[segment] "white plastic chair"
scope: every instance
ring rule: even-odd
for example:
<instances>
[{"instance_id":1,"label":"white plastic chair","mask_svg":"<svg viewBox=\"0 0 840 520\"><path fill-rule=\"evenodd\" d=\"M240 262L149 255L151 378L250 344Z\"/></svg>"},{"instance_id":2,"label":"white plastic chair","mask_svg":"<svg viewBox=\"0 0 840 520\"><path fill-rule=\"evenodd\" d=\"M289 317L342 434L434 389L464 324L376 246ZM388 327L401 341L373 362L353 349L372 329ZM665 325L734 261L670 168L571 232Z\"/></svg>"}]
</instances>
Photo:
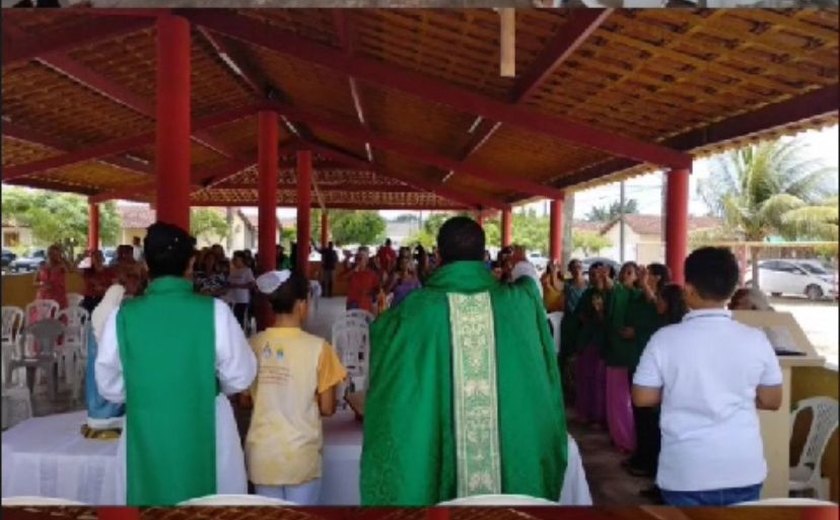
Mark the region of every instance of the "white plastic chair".
<instances>
[{"instance_id":1,"label":"white plastic chair","mask_svg":"<svg viewBox=\"0 0 840 520\"><path fill-rule=\"evenodd\" d=\"M188 500L180 503L179 506L296 506L296 503L278 499L260 496L261 495L221 494L216 494Z\"/></svg>"},{"instance_id":2,"label":"white plastic chair","mask_svg":"<svg viewBox=\"0 0 840 520\"><path fill-rule=\"evenodd\" d=\"M332 328L332 343L343 365L347 370L351 384L349 388L344 381L339 387L339 397L343 397L346 391L362 391L366 389L368 369L368 357L370 348L369 327L365 321L354 318L345 318L337 321ZM342 407L346 408L346 402L342 401Z\"/></svg>"},{"instance_id":3,"label":"white plastic chair","mask_svg":"<svg viewBox=\"0 0 840 520\"><path fill-rule=\"evenodd\" d=\"M44 370L48 381L49 395L50 399L54 401L57 393L57 383L53 369L57 359L57 346L59 338L64 334L65 329L64 324L56 319L43 319L27 326L22 330L24 344L38 346L37 350L29 351L24 351L20 360L12 359L9 369L14 370L20 367L25 367L28 371L35 371L32 377L27 376L27 384L31 394L34 390L35 376L39 368Z\"/></svg>"},{"instance_id":4,"label":"white plastic chair","mask_svg":"<svg viewBox=\"0 0 840 520\"><path fill-rule=\"evenodd\" d=\"M835 507L838 505L830 501L805 498L769 498L771 499L766 499L741 503L732 505L735 507L750 506L769 507L782 507L786 506L791 507Z\"/></svg>"},{"instance_id":5,"label":"white plastic chair","mask_svg":"<svg viewBox=\"0 0 840 520\"><path fill-rule=\"evenodd\" d=\"M9 362L13 359L19 359L21 355L20 348L20 333L24 323L24 311L18 307L12 306L2 306L2 334L0 334L2 341L3 382L10 382L14 379L18 379L16 374L7 373L6 370Z\"/></svg>"},{"instance_id":6,"label":"white plastic chair","mask_svg":"<svg viewBox=\"0 0 840 520\"><path fill-rule=\"evenodd\" d=\"M65 499L49 497L25 496L21 496L17 497L0 498L0 504L4 507L40 506L84 506L88 504L80 502Z\"/></svg>"},{"instance_id":7,"label":"white plastic chair","mask_svg":"<svg viewBox=\"0 0 840 520\"><path fill-rule=\"evenodd\" d=\"M82 303L84 299L84 296L78 293L68 293L67 295L68 307L81 307Z\"/></svg>"},{"instance_id":8,"label":"white plastic chair","mask_svg":"<svg viewBox=\"0 0 840 520\"><path fill-rule=\"evenodd\" d=\"M24 322L26 326L30 325L40 320L47 319L54 319L59 309L59 305L57 301L49 299L37 299L26 306L25 311Z\"/></svg>"},{"instance_id":9,"label":"white plastic chair","mask_svg":"<svg viewBox=\"0 0 840 520\"><path fill-rule=\"evenodd\" d=\"M365 310L359 309L347 310L344 317L359 319L363 320L366 324L370 325L374 321L375 317L371 312Z\"/></svg>"},{"instance_id":10,"label":"white plastic chair","mask_svg":"<svg viewBox=\"0 0 840 520\"><path fill-rule=\"evenodd\" d=\"M552 330L555 347L555 351L558 356L561 348L561 325L563 316L563 312L554 312L548 314L547 317L550 322L552 326L553 332Z\"/></svg>"},{"instance_id":11,"label":"white plastic chair","mask_svg":"<svg viewBox=\"0 0 840 520\"><path fill-rule=\"evenodd\" d=\"M72 386L74 399L78 394L78 382L74 379L77 373L75 365L79 360L87 346L87 336L89 329L88 325L90 318L88 311L80 306L73 307L71 306L58 312L56 318L65 324L65 330L58 354L60 369L64 368L65 381Z\"/></svg>"},{"instance_id":12,"label":"white plastic chair","mask_svg":"<svg viewBox=\"0 0 840 520\"><path fill-rule=\"evenodd\" d=\"M791 435L797 418L802 411L809 409L813 414L807 439L803 448L796 466L790 468L789 489L792 494L798 494L811 491L817 499L825 500L829 498L825 496L821 481L822 477L821 466L823 454L832 435L838 427L838 401L825 395L802 400L797 403L790 423Z\"/></svg>"},{"instance_id":13,"label":"white plastic chair","mask_svg":"<svg viewBox=\"0 0 840 520\"><path fill-rule=\"evenodd\" d=\"M453 506L460 507L491 506L559 506L559 502L553 502L545 499L523 495L487 494L489 495L478 495L460 498L438 504L436 506L447 507Z\"/></svg>"}]
</instances>

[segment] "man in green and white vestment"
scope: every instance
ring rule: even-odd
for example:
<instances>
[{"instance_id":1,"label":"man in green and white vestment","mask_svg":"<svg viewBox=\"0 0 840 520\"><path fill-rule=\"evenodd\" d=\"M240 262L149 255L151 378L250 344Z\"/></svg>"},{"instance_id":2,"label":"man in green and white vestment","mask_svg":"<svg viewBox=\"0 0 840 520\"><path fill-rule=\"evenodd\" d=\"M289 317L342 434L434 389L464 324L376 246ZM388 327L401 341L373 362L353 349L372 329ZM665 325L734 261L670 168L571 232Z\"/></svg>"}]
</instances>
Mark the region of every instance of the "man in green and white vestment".
<instances>
[{"instance_id":1,"label":"man in green and white vestment","mask_svg":"<svg viewBox=\"0 0 840 520\"><path fill-rule=\"evenodd\" d=\"M499 283L484 264L485 238L482 228L470 218L458 217L448 220L441 229L437 241L442 264L422 289L411 294L401 305L377 318L371 329L370 382L365 403L364 438L361 473L362 505L426 506L460 497L487 494L521 494L559 501L567 459L567 436L561 386L554 349L538 287L528 276L512 284Z\"/></svg>"},{"instance_id":2,"label":"man in green and white vestment","mask_svg":"<svg viewBox=\"0 0 840 520\"><path fill-rule=\"evenodd\" d=\"M95 363L97 387L104 398L115 403L126 402L126 421L119 448L118 488L126 490L126 502L132 506L156 506L173 505L188 499L216 493L235 494L248 492L243 453L231 406L225 394L238 393L248 388L256 375L256 360L239 325L229 307L221 301L194 293L191 275L196 240L179 227L157 222L149 228L144 244L145 257L152 280L144 296L123 302L108 318Z\"/></svg>"}]
</instances>

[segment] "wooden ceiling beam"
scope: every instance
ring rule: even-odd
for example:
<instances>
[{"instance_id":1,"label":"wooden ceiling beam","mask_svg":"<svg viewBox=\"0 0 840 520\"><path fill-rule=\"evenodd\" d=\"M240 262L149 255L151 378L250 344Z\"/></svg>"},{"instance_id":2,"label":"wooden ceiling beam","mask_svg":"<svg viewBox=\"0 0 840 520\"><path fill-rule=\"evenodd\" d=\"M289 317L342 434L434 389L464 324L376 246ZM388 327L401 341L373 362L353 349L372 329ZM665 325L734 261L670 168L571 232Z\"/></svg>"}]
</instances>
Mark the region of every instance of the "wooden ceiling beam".
<instances>
[{"instance_id":1,"label":"wooden ceiling beam","mask_svg":"<svg viewBox=\"0 0 840 520\"><path fill-rule=\"evenodd\" d=\"M62 28L39 34L28 35L18 38L12 38L6 28L7 24L14 25L17 17L27 12L14 13L4 9L3 22L3 68L17 62L26 61L54 52L67 52L73 49L101 41L150 28L154 23L154 17L125 17L117 18L105 16L99 16L84 20L79 23L66 28ZM66 13L73 16L79 14L78 10L71 10Z\"/></svg>"},{"instance_id":2,"label":"wooden ceiling beam","mask_svg":"<svg viewBox=\"0 0 840 520\"><path fill-rule=\"evenodd\" d=\"M795 123L838 112L840 108L840 91L835 85L818 89L785 101L765 106L757 110L729 118L703 127L679 134L664 141L670 147L688 152L710 145L730 141ZM555 185L560 188L566 188L599 178L612 176L643 163L625 159L613 159L593 166L584 168L560 179Z\"/></svg>"},{"instance_id":3,"label":"wooden ceiling beam","mask_svg":"<svg viewBox=\"0 0 840 520\"><path fill-rule=\"evenodd\" d=\"M590 37L612 13L614 9L569 9L567 22L562 25L553 39L549 42L530 68L518 79L513 87L510 100L512 104L518 104L525 101L538 90L547 79Z\"/></svg>"},{"instance_id":4,"label":"wooden ceiling beam","mask_svg":"<svg viewBox=\"0 0 840 520\"><path fill-rule=\"evenodd\" d=\"M14 123L3 121L2 128L2 136L34 144L48 147L63 152L68 152L75 148L75 145L64 140L49 136L44 135L37 131L23 127ZM101 158L100 162L119 168L134 172L148 175L153 173L151 166L147 163L142 162L125 157L111 157L102 159Z\"/></svg>"},{"instance_id":5,"label":"wooden ceiling beam","mask_svg":"<svg viewBox=\"0 0 840 520\"><path fill-rule=\"evenodd\" d=\"M336 9L332 11L334 28L336 32L339 43L342 49L348 56L352 56L355 51L354 47L355 35L353 24L348 13L341 9ZM358 84L355 78L352 75L348 77L350 92L357 118L360 124L367 128L369 127L365 115L365 111L362 102ZM372 149L370 143L365 143L366 150L369 162L375 162Z\"/></svg>"},{"instance_id":6,"label":"wooden ceiling beam","mask_svg":"<svg viewBox=\"0 0 840 520\"><path fill-rule=\"evenodd\" d=\"M357 124L319 115L282 103L271 103L267 105L292 120L299 121L330 131L348 138L366 141L379 148L400 154L422 164L446 171L453 170L515 191L552 198L562 197L562 191L529 180L502 174L486 168L452 159L431 151L425 150L413 144L385 137Z\"/></svg>"},{"instance_id":7,"label":"wooden ceiling beam","mask_svg":"<svg viewBox=\"0 0 840 520\"><path fill-rule=\"evenodd\" d=\"M613 155L654 163L662 166L680 168L689 167L692 161L691 155L659 145L645 142L556 115L549 115L521 106L513 106L508 103L406 68L357 55L349 56L340 49L324 45L229 11L219 10L208 11L180 10L179 14L208 29L354 77L358 80L402 91L425 100L450 106L458 110L553 137L580 146L602 150Z\"/></svg>"},{"instance_id":8,"label":"wooden ceiling beam","mask_svg":"<svg viewBox=\"0 0 840 520\"><path fill-rule=\"evenodd\" d=\"M8 181L21 177L35 175L39 173L58 168L114 155L153 144L155 139L155 131L145 133L145 134L111 140L58 156L4 169L2 173L2 181ZM197 131L232 122L252 115L258 107L254 106L247 106L220 112L203 118L192 121L191 129Z\"/></svg>"},{"instance_id":9,"label":"wooden ceiling beam","mask_svg":"<svg viewBox=\"0 0 840 520\"><path fill-rule=\"evenodd\" d=\"M469 209L469 206L461 205L454 203L442 205L430 206L426 206L414 204L408 205L382 203L370 204L342 203L331 203L327 205L330 210L383 210L426 211L432 210L437 211L456 211ZM253 207L257 206L256 200L250 203L236 202L195 202L191 203L191 207ZM278 204L278 209L283 208L296 208L296 205L290 205ZM313 200L312 203L312 208L318 209L318 202Z\"/></svg>"},{"instance_id":10,"label":"wooden ceiling beam","mask_svg":"<svg viewBox=\"0 0 840 520\"><path fill-rule=\"evenodd\" d=\"M139 96L79 62L60 52L53 52L36 58L39 62L89 89L101 94L130 109L152 119L156 119L156 107L154 102L145 97ZM194 130L191 137L196 142L229 158L235 157L236 153L225 144L211 135L206 131Z\"/></svg>"},{"instance_id":11,"label":"wooden ceiling beam","mask_svg":"<svg viewBox=\"0 0 840 520\"><path fill-rule=\"evenodd\" d=\"M332 158L338 161L343 162L352 167L365 168L378 174L401 181L420 190L432 193L475 208L484 207L502 209L509 207L506 203L494 199L473 194L468 194L452 189L441 184L427 181L385 169L378 165L374 165L361 158L339 149L322 143L308 142L307 144L313 151Z\"/></svg>"}]
</instances>

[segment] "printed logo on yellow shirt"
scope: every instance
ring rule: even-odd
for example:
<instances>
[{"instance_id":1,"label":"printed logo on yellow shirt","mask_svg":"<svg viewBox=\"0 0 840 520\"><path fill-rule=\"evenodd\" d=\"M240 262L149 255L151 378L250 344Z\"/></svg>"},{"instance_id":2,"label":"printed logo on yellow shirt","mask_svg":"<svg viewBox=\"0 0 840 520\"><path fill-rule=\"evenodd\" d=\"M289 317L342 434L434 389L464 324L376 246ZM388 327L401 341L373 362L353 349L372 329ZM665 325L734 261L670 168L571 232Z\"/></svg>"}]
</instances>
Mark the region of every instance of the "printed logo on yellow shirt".
<instances>
[{"instance_id":1,"label":"printed logo on yellow shirt","mask_svg":"<svg viewBox=\"0 0 840 520\"><path fill-rule=\"evenodd\" d=\"M276 352L276 356L278 361L283 361L284 357L284 352L282 348L279 348Z\"/></svg>"}]
</instances>

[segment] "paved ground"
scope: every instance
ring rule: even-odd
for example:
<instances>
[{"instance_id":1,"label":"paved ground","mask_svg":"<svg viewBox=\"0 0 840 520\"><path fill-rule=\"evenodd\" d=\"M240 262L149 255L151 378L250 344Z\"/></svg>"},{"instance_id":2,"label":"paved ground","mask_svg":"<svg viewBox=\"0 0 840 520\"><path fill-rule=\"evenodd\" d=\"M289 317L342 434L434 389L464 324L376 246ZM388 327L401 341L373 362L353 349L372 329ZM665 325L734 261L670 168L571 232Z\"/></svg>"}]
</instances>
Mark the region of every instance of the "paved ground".
<instances>
[{"instance_id":1,"label":"paved ground","mask_svg":"<svg viewBox=\"0 0 840 520\"><path fill-rule=\"evenodd\" d=\"M805 299L785 298L774 298L771 303L777 311L791 312L819 354L825 357L828 362L836 367L838 363L838 344L840 340L840 320L838 316L838 302L811 302Z\"/></svg>"}]
</instances>

